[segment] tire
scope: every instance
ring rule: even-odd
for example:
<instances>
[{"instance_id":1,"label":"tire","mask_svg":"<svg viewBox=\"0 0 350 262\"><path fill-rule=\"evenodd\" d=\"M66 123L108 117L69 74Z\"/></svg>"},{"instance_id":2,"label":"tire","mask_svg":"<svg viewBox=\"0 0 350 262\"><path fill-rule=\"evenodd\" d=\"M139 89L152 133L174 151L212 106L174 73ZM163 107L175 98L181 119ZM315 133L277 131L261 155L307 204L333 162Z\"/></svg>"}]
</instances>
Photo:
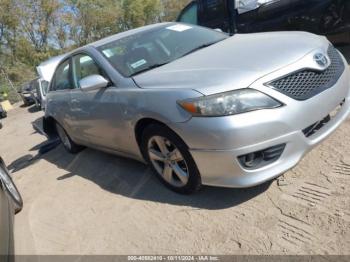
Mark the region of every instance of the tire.
<instances>
[{"instance_id":1,"label":"tire","mask_svg":"<svg viewBox=\"0 0 350 262\"><path fill-rule=\"evenodd\" d=\"M175 192L182 194L191 194L200 190L201 186L201 179L199 171L189 151L187 146L180 137L167 127L159 124L151 124L143 131L141 145L141 150L144 157L163 184L168 188Z\"/></svg>"},{"instance_id":2,"label":"tire","mask_svg":"<svg viewBox=\"0 0 350 262\"><path fill-rule=\"evenodd\" d=\"M84 149L84 147L77 144L70 138L68 134L61 125L56 122L55 124L57 133L64 147L68 152L72 154L76 154L80 152Z\"/></svg>"},{"instance_id":3,"label":"tire","mask_svg":"<svg viewBox=\"0 0 350 262\"><path fill-rule=\"evenodd\" d=\"M6 118L7 116L7 112L5 111L0 111L0 120L2 118Z\"/></svg>"},{"instance_id":4,"label":"tire","mask_svg":"<svg viewBox=\"0 0 350 262\"><path fill-rule=\"evenodd\" d=\"M11 189L9 189L6 185L5 187L7 191L8 189L9 195L10 197L13 202L15 210L15 214L19 213L22 210L23 206L23 201L18 189L17 188L16 184L12 181L12 178L9 172L1 158L0 159L0 168L12 182L11 183ZM1 183L0 181L0 185L1 187Z\"/></svg>"}]
</instances>

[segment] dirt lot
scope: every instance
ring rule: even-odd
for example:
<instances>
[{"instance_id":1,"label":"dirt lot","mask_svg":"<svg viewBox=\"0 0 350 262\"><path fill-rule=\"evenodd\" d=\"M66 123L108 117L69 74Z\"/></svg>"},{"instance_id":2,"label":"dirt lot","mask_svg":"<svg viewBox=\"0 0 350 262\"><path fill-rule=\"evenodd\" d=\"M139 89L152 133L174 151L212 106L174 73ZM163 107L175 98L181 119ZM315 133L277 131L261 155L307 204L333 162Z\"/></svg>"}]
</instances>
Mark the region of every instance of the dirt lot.
<instances>
[{"instance_id":1,"label":"dirt lot","mask_svg":"<svg viewBox=\"0 0 350 262\"><path fill-rule=\"evenodd\" d=\"M191 196L180 196L165 189L152 174L147 167L137 162L88 149L76 156L67 154L61 145L43 155L38 154L38 150L45 137L34 131L31 123L36 123L43 114L30 109L18 108L8 113L9 117L3 121L4 127L0 132L0 152L11 170L24 199L25 206L22 212L16 216L16 254L209 254L350 254L350 120L346 121L330 138L312 152L295 168L287 173L280 179L252 189L227 189L206 187L198 194Z\"/></svg>"}]
</instances>

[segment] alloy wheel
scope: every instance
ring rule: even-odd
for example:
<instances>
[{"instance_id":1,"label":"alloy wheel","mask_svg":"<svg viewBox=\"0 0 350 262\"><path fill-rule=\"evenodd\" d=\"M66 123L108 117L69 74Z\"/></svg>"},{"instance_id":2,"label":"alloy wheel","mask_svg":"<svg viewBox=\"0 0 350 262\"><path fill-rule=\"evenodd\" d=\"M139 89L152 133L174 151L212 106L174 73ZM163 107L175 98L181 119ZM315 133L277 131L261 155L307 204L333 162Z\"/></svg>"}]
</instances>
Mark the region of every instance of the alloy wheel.
<instances>
[{"instance_id":1,"label":"alloy wheel","mask_svg":"<svg viewBox=\"0 0 350 262\"><path fill-rule=\"evenodd\" d=\"M182 187L187 185L189 178L189 171L188 166L185 160L180 151L172 142L165 138L160 136L154 136L149 139L148 146L148 154L152 164L158 173L165 181L173 186L178 187Z\"/></svg>"},{"instance_id":2,"label":"alloy wheel","mask_svg":"<svg viewBox=\"0 0 350 262\"><path fill-rule=\"evenodd\" d=\"M62 142L66 148L71 149L71 144L68 136L64 130L60 125L56 125L58 134Z\"/></svg>"}]
</instances>

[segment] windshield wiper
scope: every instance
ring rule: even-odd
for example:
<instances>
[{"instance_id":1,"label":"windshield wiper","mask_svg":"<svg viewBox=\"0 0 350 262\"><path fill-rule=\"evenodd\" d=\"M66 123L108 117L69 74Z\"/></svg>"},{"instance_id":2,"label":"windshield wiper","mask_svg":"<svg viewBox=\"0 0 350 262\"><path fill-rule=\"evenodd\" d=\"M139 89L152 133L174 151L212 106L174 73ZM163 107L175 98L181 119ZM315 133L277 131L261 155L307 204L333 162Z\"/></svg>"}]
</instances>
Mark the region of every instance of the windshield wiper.
<instances>
[{"instance_id":1,"label":"windshield wiper","mask_svg":"<svg viewBox=\"0 0 350 262\"><path fill-rule=\"evenodd\" d=\"M134 73L129 76L130 77L132 77L141 73L154 69L160 67L169 63L170 62L166 62L162 63L154 64L141 70Z\"/></svg>"},{"instance_id":2,"label":"windshield wiper","mask_svg":"<svg viewBox=\"0 0 350 262\"><path fill-rule=\"evenodd\" d=\"M180 57L180 58L186 56L199 50L210 46L219 42L221 41L214 41L216 42L212 42L201 45L193 49L188 52L187 52Z\"/></svg>"}]
</instances>

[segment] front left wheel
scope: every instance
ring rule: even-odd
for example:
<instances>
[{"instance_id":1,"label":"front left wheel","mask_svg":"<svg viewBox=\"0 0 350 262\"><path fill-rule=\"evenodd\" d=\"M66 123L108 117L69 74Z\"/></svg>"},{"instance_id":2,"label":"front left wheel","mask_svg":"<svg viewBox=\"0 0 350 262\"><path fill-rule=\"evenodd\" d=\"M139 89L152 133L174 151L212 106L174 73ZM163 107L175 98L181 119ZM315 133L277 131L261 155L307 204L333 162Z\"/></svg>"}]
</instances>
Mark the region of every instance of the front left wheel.
<instances>
[{"instance_id":1,"label":"front left wheel","mask_svg":"<svg viewBox=\"0 0 350 262\"><path fill-rule=\"evenodd\" d=\"M84 147L81 146L77 144L73 141L72 140L64 129L60 124L56 123L56 130L59 137L64 147L68 152L72 154L76 154L83 150Z\"/></svg>"},{"instance_id":2,"label":"front left wheel","mask_svg":"<svg viewBox=\"0 0 350 262\"><path fill-rule=\"evenodd\" d=\"M185 143L171 130L163 125L153 124L146 128L143 133L141 148L146 161L150 164L163 184L175 192L183 194L190 194L198 191L201 187L201 178L197 167Z\"/></svg>"}]
</instances>

